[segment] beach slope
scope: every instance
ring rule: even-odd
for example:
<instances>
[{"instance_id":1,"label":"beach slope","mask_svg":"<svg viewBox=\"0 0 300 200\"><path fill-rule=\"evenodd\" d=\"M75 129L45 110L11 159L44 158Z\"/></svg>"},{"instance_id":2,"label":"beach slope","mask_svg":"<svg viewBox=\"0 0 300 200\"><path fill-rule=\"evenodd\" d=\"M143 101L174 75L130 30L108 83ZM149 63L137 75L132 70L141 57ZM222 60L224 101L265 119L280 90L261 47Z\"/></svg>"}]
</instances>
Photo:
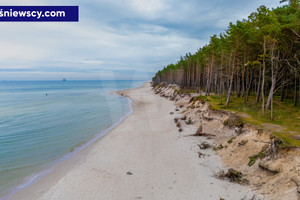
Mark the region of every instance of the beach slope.
<instances>
[{"instance_id":1,"label":"beach slope","mask_svg":"<svg viewBox=\"0 0 300 200\"><path fill-rule=\"evenodd\" d=\"M250 189L233 183L216 179L214 175L222 166L219 159L212 150L208 150L209 156L202 158L198 157L200 137L182 137L183 133L179 133L174 123L174 115L175 107L172 102L155 94L151 89L150 83L146 83L143 87L125 91L118 92L132 99L133 113L109 133L80 154L84 154L75 165L69 167L55 181L47 180L47 176L36 185L47 183L49 188L33 187L16 195L11 199L33 199L52 200L57 199L72 200L121 199L190 199L216 200L223 199L239 200L246 196L252 196ZM34 198L29 192L35 188L33 192L38 195Z\"/></svg>"}]
</instances>

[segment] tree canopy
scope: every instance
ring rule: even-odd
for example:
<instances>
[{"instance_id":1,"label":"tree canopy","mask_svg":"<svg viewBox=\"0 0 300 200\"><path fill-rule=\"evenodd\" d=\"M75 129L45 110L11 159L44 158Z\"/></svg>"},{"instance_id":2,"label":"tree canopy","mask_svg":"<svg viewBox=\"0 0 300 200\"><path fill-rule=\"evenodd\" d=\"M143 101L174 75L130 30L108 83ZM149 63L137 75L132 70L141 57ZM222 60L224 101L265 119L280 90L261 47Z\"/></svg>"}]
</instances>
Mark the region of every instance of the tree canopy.
<instances>
[{"instance_id":1,"label":"tree canopy","mask_svg":"<svg viewBox=\"0 0 300 200\"><path fill-rule=\"evenodd\" d=\"M177 84L184 88L193 88L203 92L207 95L211 93L222 95L227 93L227 101L226 105L228 105L232 94L236 94L239 97L244 98L245 103L247 103L249 95L256 95L256 101L261 103L261 107L263 111L271 108L274 94L281 95L281 100L288 98L294 98L294 105L298 106L300 99L300 11L299 0L289 0L288 4L271 10L265 6L261 6L254 12L249 15L248 19L240 20L235 23L230 23L226 31L218 35L213 35L210 39L210 43L202 47L194 54L188 53L180 59L177 63L167 65L153 77L153 82L157 83L164 82Z\"/></svg>"}]
</instances>

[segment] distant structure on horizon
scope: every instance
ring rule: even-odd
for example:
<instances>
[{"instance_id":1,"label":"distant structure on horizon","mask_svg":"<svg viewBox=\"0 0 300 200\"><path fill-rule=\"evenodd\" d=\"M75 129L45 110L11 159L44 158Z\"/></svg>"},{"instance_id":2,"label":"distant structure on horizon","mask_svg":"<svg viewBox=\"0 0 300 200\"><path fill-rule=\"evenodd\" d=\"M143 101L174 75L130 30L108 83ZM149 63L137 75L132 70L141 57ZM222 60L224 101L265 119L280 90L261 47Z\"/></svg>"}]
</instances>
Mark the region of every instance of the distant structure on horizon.
<instances>
[{"instance_id":1,"label":"distant structure on horizon","mask_svg":"<svg viewBox=\"0 0 300 200\"><path fill-rule=\"evenodd\" d=\"M66 81L65 77L64 79L63 77L62 81Z\"/></svg>"}]
</instances>

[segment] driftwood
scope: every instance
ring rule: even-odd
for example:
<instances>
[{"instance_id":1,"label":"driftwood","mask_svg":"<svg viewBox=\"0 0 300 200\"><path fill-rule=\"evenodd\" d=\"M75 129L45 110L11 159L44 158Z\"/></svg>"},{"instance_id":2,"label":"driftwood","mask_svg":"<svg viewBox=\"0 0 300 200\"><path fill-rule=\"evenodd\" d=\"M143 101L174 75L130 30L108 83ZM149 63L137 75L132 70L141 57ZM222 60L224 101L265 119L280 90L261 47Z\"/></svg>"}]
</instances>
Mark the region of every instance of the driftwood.
<instances>
[{"instance_id":1,"label":"driftwood","mask_svg":"<svg viewBox=\"0 0 300 200\"><path fill-rule=\"evenodd\" d=\"M180 120L178 118L174 118L174 122L176 123Z\"/></svg>"},{"instance_id":2,"label":"driftwood","mask_svg":"<svg viewBox=\"0 0 300 200\"><path fill-rule=\"evenodd\" d=\"M188 135L189 136L193 136L200 137L201 136L206 137L214 137L217 135L204 133L198 134L194 133L196 134Z\"/></svg>"},{"instance_id":3,"label":"driftwood","mask_svg":"<svg viewBox=\"0 0 300 200\"><path fill-rule=\"evenodd\" d=\"M188 117L185 116L181 117L181 120L186 120L186 118Z\"/></svg>"},{"instance_id":4,"label":"driftwood","mask_svg":"<svg viewBox=\"0 0 300 200\"><path fill-rule=\"evenodd\" d=\"M243 140L239 142L238 141L238 146L243 146L249 141L247 140Z\"/></svg>"},{"instance_id":5,"label":"driftwood","mask_svg":"<svg viewBox=\"0 0 300 200\"><path fill-rule=\"evenodd\" d=\"M200 125L195 134L195 136L203 134L202 133L202 125Z\"/></svg>"},{"instance_id":6,"label":"driftwood","mask_svg":"<svg viewBox=\"0 0 300 200\"><path fill-rule=\"evenodd\" d=\"M235 134L236 132L239 136L243 131L242 130L242 127L236 127L235 130Z\"/></svg>"},{"instance_id":7,"label":"driftwood","mask_svg":"<svg viewBox=\"0 0 300 200\"><path fill-rule=\"evenodd\" d=\"M273 138L273 139L270 140L272 141L266 142L267 141L254 140L255 142L259 142L267 144L269 144L269 148L267 152L266 151L266 156L271 156L269 157L274 158L277 154L280 149L280 144L285 142L281 141L283 140L278 140L277 138Z\"/></svg>"},{"instance_id":8,"label":"driftwood","mask_svg":"<svg viewBox=\"0 0 300 200\"><path fill-rule=\"evenodd\" d=\"M204 143L198 144L198 145L200 149L207 149L211 147L211 145L206 142L202 142Z\"/></svg>"},{"instance_id":9,"label":"driftwood","mask_svg":"<svg viewBox=\"0 0 300 200\"><path fill-rule=\"evenodd\" d=\"M201 157L203 158L207 155L200 152L198 152L198 155L200 159Z\"/></svg>"},{"instance_id":10,"label":"driftwood","mask_svg":"<svg viewBox=\"0 0 300 200\"><path fill-rule=\"evenodd\" d=\"M192 125L193 124L193 120L192 122L191 118L190 118L184 122L188 125Z\"/></svg>"},{"instance_id":11,"label":"driftwood","mask_svg":"<svg viewBox=\"0 0 300 200\"><path fill-rule=\"evenodd\" d=\"M222 180L226 178L230 180L230 182L236 182L240 184L247 184L250 182L246 179L242 177L245 175L240 172L234 169L230 168L230 170L229 168L226 174L224 171L225 170L222 170L214 176L217 178L222 179Z\"/></svg>"},{"instance_id":12,"label":"driftwood","mask_svg":"<svg viewBox=\"0 0 300 200\"><path fill-rule=\"evenodd\" d=\"M202 132L202 127L200 124L200 126L197 130L195 134L189 135L187 136L206 136L204 137L212 136L216 136L212 134L209 134Z\"/></svg>"}]
</instances>

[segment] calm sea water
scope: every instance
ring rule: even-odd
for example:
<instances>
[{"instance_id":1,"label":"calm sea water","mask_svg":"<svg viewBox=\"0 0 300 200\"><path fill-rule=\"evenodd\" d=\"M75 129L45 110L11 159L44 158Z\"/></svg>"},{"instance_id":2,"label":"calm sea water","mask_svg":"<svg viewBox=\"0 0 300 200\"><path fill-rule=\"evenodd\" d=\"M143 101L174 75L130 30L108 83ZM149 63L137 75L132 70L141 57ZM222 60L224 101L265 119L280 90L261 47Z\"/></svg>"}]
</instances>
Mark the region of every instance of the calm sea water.
<instances>
[{"instance_id":1,"label":"calm sea water","mask_svg":"<svg viewBox=\"0 0 300 200\"><path fill-rule=\"evenodd\" d=\"M126 98L111 94L111 91L129 88L133 88L142 85L142 81L39 81L27 82L0 82L0 197L9 192L12 187L23 182L26 177L48 167L56 161L83 144L89 141L98 133L106 129L123 116L129 112L129 106L128 99Z\"/></svg>"}]
</instances>

